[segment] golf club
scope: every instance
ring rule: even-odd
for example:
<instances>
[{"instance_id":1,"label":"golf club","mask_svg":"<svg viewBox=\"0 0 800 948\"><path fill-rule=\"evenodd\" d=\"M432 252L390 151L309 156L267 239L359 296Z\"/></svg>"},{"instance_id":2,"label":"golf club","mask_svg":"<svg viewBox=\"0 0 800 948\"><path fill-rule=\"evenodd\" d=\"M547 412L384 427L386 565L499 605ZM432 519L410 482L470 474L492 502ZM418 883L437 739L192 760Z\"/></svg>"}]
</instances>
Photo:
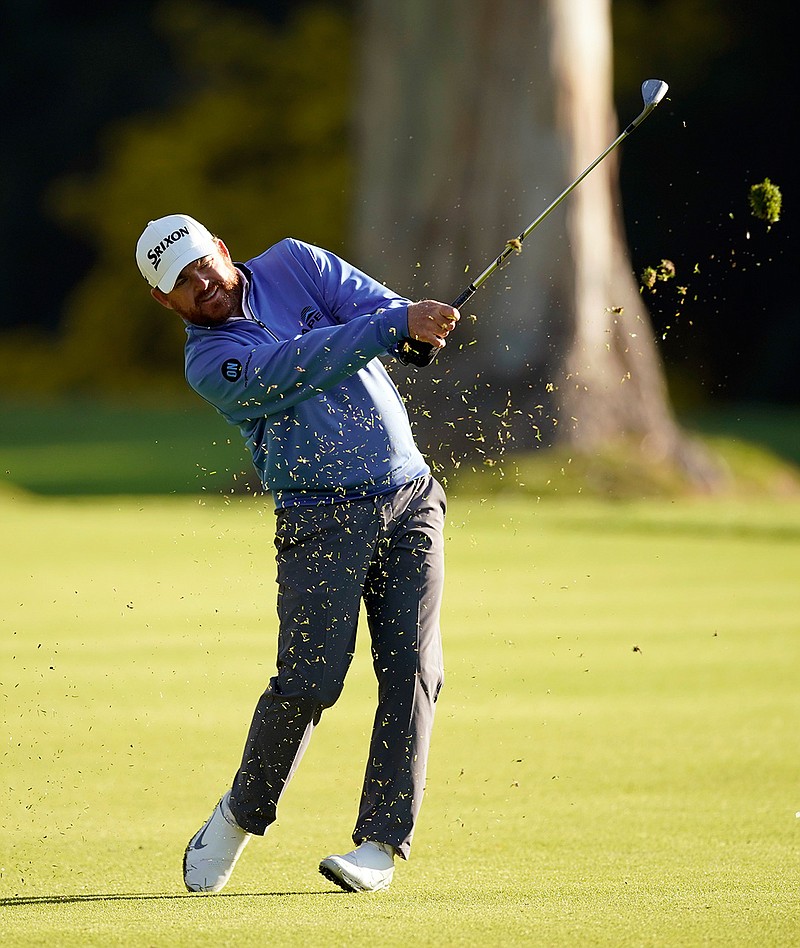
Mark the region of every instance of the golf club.
<instances>
[{"instance_id":1,"label":"golf club","mask_svg":"<svg viewBox=\"0 0 800 948\"><path fill-rule=\"evenodd\" d=\"M661 102L668 90L668 83L658 79L649 79L643 82L641 91L644 104L642 111L606 149L532 222L528 226L517 238L508 240L502 252L451 304L457 309L470 299L491 274L495 272L511 254L521 252L521 244L529 235L577 186L591 171L615 149L653 110ZM399 348L398 357L402 363L424 367L431 363L439 350L429 344L415 340L405 340Z\"/></svg>"}]
</instances>

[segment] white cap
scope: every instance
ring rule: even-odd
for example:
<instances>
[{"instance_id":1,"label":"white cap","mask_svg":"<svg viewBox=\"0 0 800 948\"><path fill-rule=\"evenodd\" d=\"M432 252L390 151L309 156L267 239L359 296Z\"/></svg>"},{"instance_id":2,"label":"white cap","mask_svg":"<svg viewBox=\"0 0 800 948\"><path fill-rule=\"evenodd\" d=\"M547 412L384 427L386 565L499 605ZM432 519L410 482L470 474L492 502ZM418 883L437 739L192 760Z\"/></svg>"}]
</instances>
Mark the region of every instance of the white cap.
<instances>
[{"instance_id":1,"label":"white cap","mask_svg":"<svg viewBox=\"0 0 800 948\"><path fill-rule=\"evenodd\" d=\"M155 287L166 293L171 292L182 269L188 264L198 259L215 253L218 249L213 236L203 225L188 215L174 214L150 221L137 242L136 259L140 271L150 286Z\"/></svg>"}]
</instances>

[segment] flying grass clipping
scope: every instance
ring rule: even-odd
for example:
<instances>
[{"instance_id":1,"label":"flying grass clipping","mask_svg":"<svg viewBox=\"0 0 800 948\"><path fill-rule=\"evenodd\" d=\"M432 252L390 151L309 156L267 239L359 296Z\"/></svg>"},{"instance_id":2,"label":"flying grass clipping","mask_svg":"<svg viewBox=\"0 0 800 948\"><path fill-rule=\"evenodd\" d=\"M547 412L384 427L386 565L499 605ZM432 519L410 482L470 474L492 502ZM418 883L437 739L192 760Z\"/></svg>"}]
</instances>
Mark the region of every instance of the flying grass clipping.
<instances>
[{"instance_id":1,"label":"flying grass clipping","mask_svg":"<svg viewBox=\"0 0 800 948\"><path fill-rule=\"evenodd\" d=\"M674 278L676 273L676 269L674 264L671 260L663 259L657 267L649 266L645 267L640 276L641 289L647 288L652 292L655 292L657 282L665 282Z\"/></svg>"},{"instance_id":2,"label":"flying grass clipping","mask_svg":"<svg viewBox=\"0 0 800 948\"><path fill-rule=\"evenodd\" d=\"M780 217L782 199L781 190L766 177L763 182L751 186L749 192L749 203L753 216L771 225L777 222Z\"/></svg>"}]
</instances>

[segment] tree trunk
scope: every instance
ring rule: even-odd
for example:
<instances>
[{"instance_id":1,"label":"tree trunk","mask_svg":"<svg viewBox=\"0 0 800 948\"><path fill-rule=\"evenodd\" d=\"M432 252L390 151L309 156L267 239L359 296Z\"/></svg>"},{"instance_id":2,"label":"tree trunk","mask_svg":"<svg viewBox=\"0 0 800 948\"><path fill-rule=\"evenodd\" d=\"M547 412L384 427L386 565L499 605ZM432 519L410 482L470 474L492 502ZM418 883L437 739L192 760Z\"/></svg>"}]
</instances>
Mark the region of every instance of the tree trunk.
<instances>
[{"instance_id":1,"label":"tree trunk","mask_svg":"<svg viewBox=\"0 0 800 948\"><path fill-rule=\"evenodd\" d=\"M609 0L407 0L395 4L364 0L361 69L357 110L359 189L354 228L360 263L389 285L413 298L452 299L616 137L619 127L612 107L612 44ZM629 264L619 205L617 152L600 164L524 244L521 257L511 256L462 310L462 323L432 368L407 372L406 392L423 405L415 417L429 452L455 455L565 442L586 453L622 438L682 468L694 480L707 480L714 471L674 422L648 315Z\"/></svg>"}]
</instances>

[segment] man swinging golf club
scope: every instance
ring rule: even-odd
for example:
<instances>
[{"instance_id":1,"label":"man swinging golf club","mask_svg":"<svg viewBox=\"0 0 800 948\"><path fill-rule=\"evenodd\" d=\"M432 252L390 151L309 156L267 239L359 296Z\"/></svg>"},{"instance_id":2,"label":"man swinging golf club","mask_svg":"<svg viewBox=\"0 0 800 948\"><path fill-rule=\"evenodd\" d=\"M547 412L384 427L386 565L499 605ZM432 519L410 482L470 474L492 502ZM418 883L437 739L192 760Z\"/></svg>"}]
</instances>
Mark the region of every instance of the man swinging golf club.
<instances>
[{"instance_id":1,"label":"man swinging golf club","mask_svg":"<svg viewBox=\"0 0 800 948\"><path fill-rule=\"evenodd\" d=\"M137 263L156 300L182 317L187 324L186 373L190 385L241 430L263 483L275 498L279 630L277 670L256 707L239 772L208 820L189 843L184 858L185 883L191 891L219 892L252 833L262 835L276 817L277 804L324 709L336 702L352 657L360 602L365 602L378 687L378 702L352 852L323 859L319 871L347 891L377 891L391 884L395 854L407 859L421 801L434 708L443 677L439 619L443 574L442 529L446 498L413 441L404 405L377 356L390 354L421 367L430 363L458 322L459 309L567 195L651 113L669 91L665 81L651 78L642 84L643 111L450 305L428 300L415 303L395 295L335 255L295 240L285 240L245 264L234 265L225 245L191 217L175 214L149 223L137 243Z\"/></svg>"},{"instance_id":2,"label":"man swinging golf club","mask_svg":"<svg viewBox=\"0 0 800 948\"><path fill-rule=\"evenodd\" d=\"M188 384L242 432L260 479L275 501L279 631L276 671L256 706L239 769L209 818L191 839L184 855L184 882L191 892L220 892L252 835L263 835L276 818L278 803L324 710L338 699L353 655L360 604L364 602L378 687L378 700L351 852L322 859L319 872L348 892L375 892L391 884L395 855L407 860L422 799L434 709L443 678L439 617L443 582L444 493L414 442L403 402L379 359L410 339L441 349L460 316L454 307L434 301L412 302L392 292L332 253L293 239L285 239L246 263L234 263L225 244L191 216L173 214L148 223L137 244L136 261L156 300L186 323L185 365Z\"/></svg>"}]
</instances>

